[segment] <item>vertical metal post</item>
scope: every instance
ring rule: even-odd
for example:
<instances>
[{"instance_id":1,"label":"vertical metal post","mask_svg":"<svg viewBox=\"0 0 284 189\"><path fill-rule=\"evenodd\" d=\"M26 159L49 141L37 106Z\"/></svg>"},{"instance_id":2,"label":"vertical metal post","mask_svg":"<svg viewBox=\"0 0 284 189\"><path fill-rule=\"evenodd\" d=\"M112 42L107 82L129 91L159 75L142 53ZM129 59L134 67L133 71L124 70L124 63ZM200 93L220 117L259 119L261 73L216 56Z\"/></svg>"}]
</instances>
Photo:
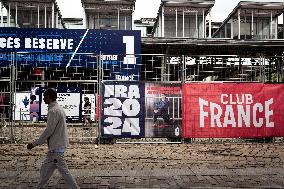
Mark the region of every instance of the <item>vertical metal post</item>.
<instances>
[{"instance_id":1,"label":"vertical metal post","mask_svg":"<svg viewBox=\"0 0 284 189\"><path fill-rule=\"evenodd\" d=\"M186 67L186 61L185 63L186 60L184 55L183 64L183 78L182 83L185 83L186 81L186 74L187 76Z\"/></svg>"},{"instance_id":2,"label":"vertical metal post","mask_svg":"<svg viewBox=\"0 0 284 189\"><path fill-rule=\"evenodd\" d=\"M10 129L11 143L13 143L15 139L14 133L15 119L15 104L14 102L15 98L14 98L16 93L15 88L16 88L15 81L15 53L11 53L10 73L10 106L9 113Z\"/></svg>"},{"instance_id":3,"label":"vertical metal post","mask_svg":"<svg viewBox=\"0 0 284 189\"><path fill-rule=\"evenodd\" d=\"M30 23L33 23L33 12L34 11L30 10Z\"/></svg>"},{"instance_id":4,"label":"vertical metal post","mask_svg":"<svg viewBox=\"0 0 284 189\"><path fill-rule=\"evenodd\" d=\"M162 22L162 13L160 14L159 15L158 21L159 19L157 26L157 35L158 37L162 37L162 26L161 28Z\"/></svg>"},{"instance_id":5,"label":"vertical metal post","mask_svg":"<svg viewBox=\"0 0 284 189\"><path fill-rule=\"evenodd\" d=\"M273 37L273 21L272 12L271 10L270 21L270 39L274 38Z\"/></svg>"},{"instance_id":6,"label":"vertical metal post","mask_svg":"<svg viewBox=\"0 0 284 189\"><path fill-rule=\"evenodd\" d=\"M184 83L185 79L185 69L186 71L185 66L185 62L186 58L185 60L185 55L182 55L182 64L181 68L182 66L181 79L181 83Z\"/></svg>"},{"instance_id":7,"label":"vertical metal post","mask_svg":"<svg viewBox=\"0 0 284 189\"><path fill-rule=\"evenodd\" d=\"M162 58L161 63L161 81L166 81L168 78L167 79L168 75L166 71L166 68L167 64L165 60L165 59Z\"/></svg>"},{"instance_id":8,"label":"vertical metal post","mask_svg":"<svg viewBox=\"0 0 284 189\"><path fill-rule=\"evenodd\" d=\"M196 34L196 38L198 38L199 34L198 33L198 12L196 10L196 29L195 30Z\"/></svg>"},{"instance_id":9,"label":"vertical metal post","mask_svg":"<svg viewBox=\"0 0 284 189\"><path fill-rule=\"evenodd\" d=\"M161 25L162 33L162 37L165 37L165 23L164 25L165 21L164 23L165 18L164 7L162 7L161 20Z\"/></svg>"},{"instance_id":10,"label":"vertical metal post","mask_svg":"<svg viewBox=\"0 0 284 189\"><path fill-rule=\"evenodd\" d=\"M99 112L100 110L99 114L101 117L102 103L103 102L102 99L103 98L102 93L103 77L103 67L101 59L101 54L102 56L101 50L100 52L98 61L99 65L98 63L99 71L99 79L98 77L99 90L98 92L100 95ZM101 132L100 127L101 129L101 123L102 125L101 120L99 116L99 121L97 133L98 144L100 144L101 140Z\"/></svg>"},{"instance_id":11,"label":"vertical metal post","mask_svg":"<svg viewBox=\"0 0 284 189\"><path fill-rule=\"evenodd\" d=\"M205 23L206 25L205 21L204 8L202 11L202 17L203 21L202 19L202 24L203 28L202 26L203 33L202 37L203 36L204 39L205 37L206 32L205 29Z\"/></svg>"},{"instance_id":12,"label":"vertical metal post","mask_svg":"<svg viewBox=\"0 0 284 189\"><path fill-rule=\"evenodd\" d=\"M254 33L254 13L252 10L252 16L251 29L251 33L253 39Z\"/></svg>"},{"instance_id":13,"label":"vertical metal post","mask_svg":"<svg viewBox=\"0 0 284 189\"><path fill-rule=\"evenodd\" d=\"M238 9L238 39L240 39L241 27L240 13L240 9Z\"/></svg>"},{"instance_id":14,"label":"vertical metal post","mask_svg":"<svg viewBox=\"0 0 284 189\"><path fill-rule=\"evenodd\" d=\"M54 15L55 11L54 13L55 6L54 8L54 3L52 3L52 21L51 19L52 24L52 28L54 28Z\"/></svg>"},{"instance_id":15,"label":"vertical metal post","mask_svg":"<svg viewBox=\"0 0 284 189\"><path fill-rule=\"evenodd\" d=\"M176 11L176 19L175 17L176 21L175 19L176 25L176 35L175 35L177 38L178 34L178 19L177 21L178 17L177 7L175 11Z\"/></svg>"},{"instance_id":16,"label":"vertical metal post","mask_svg":"<svg viewBox=\"0 0 284 189\"><path fill-rule=\"evenodd\" d=\"M44 14L45 24L45 28L47 28L47 15L46 4L44 7L44 12L45 16Z\"/></svg>"},{"instance_id":17,"label":"vertical metal post","mask_svg":"<svg viewBox=\"0 0 284 189\"><path fill-rule=\"evenodd\" d=\"M118 17L117 19L118 23L118 27L117 25L118 30L120 30L120 8L117 9L118 13Z\"/></svg>"},{"instance_id":18,"label":"vertical metal post","mask_svg":"<svg viewBox=\"0 0 284 189\"><path fill-rule=\"evenodd\" d=\"M46 70L42 69L41 74L41 78L42 82L41 83L41 87L44 87L45 85L45 81L44 83L45 77L45 71Z\"/></svg>"},{"instance_id":19,"label":"vertical metal post","mask_svg":"<svg viewBox=\"0 0 284 189\"><path fill-rule=\"evenodd\" d=\"M228 38L227 27L227 23L225 23L224 28L225 32L224 30L224 37L227 38ZM221 33L220 36L221 38ZM210 35L210 34L209 33L209 35Z\"/></svg>"},{"instance_id":20,"label":"vertical metal post","mask_svg":"<svg viewBox=\"0 0 284 189\"><path fill-rule=\"evenodd\" d=\"M51 15L48 15L47 18L48 24L48 28L51 28L52 26L52 22L51 18L52 20Z\"/></svg>"},{"instance_id":21,"label":"vertical metal post","mask_svg":"<svg viewBox=\"0 0 284 189\"><path fill-rule=\"evenodd\" d=\"M183 11L183 37L185 37L185 17L184 8Z\"/></svg>"},{"instance_id":22,"label":"vertical metal post","mask_svg":"<svg viewBox=\"0 0 284 189\"><path fill-rule=\"evenodd\" d=\"M4 23L3 14L3 5L1 1L0 0L0 4L1 8L0 6L1 12L1 27L4 27Z\"/></svg>"},{"instance_id":23,"label":"vertical metal post","mask_svg":"<svg viewBox=\"0 0 284 189\"><path fill-rule=\"evenodd\" d=\"M58 10L56 10L55 15L55 27L58 28L59 28L58 21Z\"/></svg>"},{"instance_id":24,"label":"vertical metal post","mask_svg":"<svg viewBox=\"0 0 284 189\"><path fill-rule=\"evenodd\" d=\"M133 14L131 14L131 24L130 29L133 30L134 28L134 21Z\"/></svg>"},{"instance_id":25,"label":"vertical metal post","mask_svg":"<svg viewBox=\"0 0 284 189\"><path fill-rule=\"evenodd\" d=\"M10 13L11 7L10 3L9 2L8 9L7 17L8 21L8 27L12 26L9 24L11 24L10 21L10 17L11 11Z\"/></svg>"},{"instance_id":26,"label":"vertical metal post","mask_svg":"<svg viewBox=\"0 0 284 189\"><path fill-rule=\"evenodd\" d=\"M85 5L83 5L83 29L87 29L87 20L86 16Z\"/></svg>"},{"instance_id":27,"label":"vertical metal post","mask_svg":"<svg viewBox=\"0 0 284 189\"><path fill-rule=\"evenodd\" d=\"M9 109L8 118L10 129L10 142L13 143L13 136L12 132L13 134L12 125L12 106L13 102L12 104L13 97L12 90L13 92L12 81L12 71L13 73L12 66L12 59L9 65L10 71L10 75L9 80L10 78L9 89ZM12 57L12 52L11 55Z\"/></svg>"},{"instance_id":28,"label":"vertical metal post","mask_svg":"<svg viewBox=\"0 0 284 189\"><path fill-rule=\"evenodd\" d=\"M234 37L234 19L232 17L231 22L231 39L235 38Z\"/></svg>"},{"instance_id":29,"label":"vertical metal post","mask_svg":"<svg viewBox=\"0 0 284 189\"><path fill-rule=\"evenodd\" d=\"M261 19L261 37L259 38L264 39L264 25L263 27L264 23L263 19Z\"/></svg>"},{"instance_id":30,"label":"vertical metal post","mask_svg":"<svg viewBox=\"0 0 284 189\"><path fill-rule=\"evenodd\" d=\"M18 7L16 2L15 9L15 27L17 27L18 23L18 19L17 21L18 15Z\"/></svg>"},{"instance_id":31,"label":"vertical metal post","mask_svg":"<svg viewBox=\"0 0 284 189\"><path fill-rule=\"evenodd\" d=\"M209 12L209 38L212 38L212 21L211 23L212 19L211 14L211 9ZM226 24L225 27L226 29Z\"/></svg>"},{"instance_id":32,"label":"vertical metal post","mask_svg":"<svg viewBox=\"0 0 284 189\"><path fill-rule=\"evenodd\" d=\"M245 22L244 20L245 26L246 27L247 27L247 23L246 10L244 10L245 14L244 12L245 17L244 15L245 19ZM247 35L246 31L244 32L245 38L246 39L247 39Z\"/></svg>"},{"instance_id":33,"label":"vertical metal post","mask_svg":"<svg viewBox=\"0 0 284 189\"><path fill-rule=\"evenodd\" d=\"M90 23L91 21L89 28L90 29L94 29L95 22L95 18L94 15L90 15Z\"/></svg>"},{"instance_id":34,"label":"vertical metal post","mask_svg":"<svg viewBox=\"0 0 284 189\"><path fill-rule=\"evenodd\" d=\"M262 63L263 77L263 82L266 82L266 75L265 62L265 58L266 57L262 56Z\"/></svg>"},{"instance_id":35,"label":"vertical metal post","mask_svg":"<svg viewBox=\"0 0 284 189\"><path fill-rule=\"evenodd\" d=\"M124 27L125 25L124 29L127 30L127 16L125 14L125 18L124 22L125 20Z\"/></svg>"},{"instance_id":36,"label":"vertical metal post","mask_svg":"<svg viewBox=\"0 0 284 189\"><path fill-rule=\"evenodd\" d=\"M275 20L275 39L278 39L278 17L276 17ZM284 21L282 22L284 23ZM283 24L283 25L284 25L284 24Z\"/></svg>"},{"instance_id":37,"label":"vertical metal post","mask_svg":"<svg viewBox=\"0 0 284 189\"><path fill-rule=\"evenodd\" d=\"M98 22L98 28L96 29L100 29L100 16L99 11L97 16Z\"/></svg>"},{"instance_id":38,"label":"vertical metal post","mask_svg":"<svg viewBox=\"0 0 284 189\"><path fill-rule=\"evenodd\" d=\"M40 12L39 3L37 8L38 8L37 14L38 12L37 19L37 24L39 29L40 25Z\"/></svg>"},{"instance_id":39,"label":"vertical metal post","mask_svg":"<svg viewBox=\"0 0 284 189\"><path fill-rule=\"evenodd\" d=\"M93 29L96 29L96 13L94 13L93 18Z\"/></svg>"}]
</instances>

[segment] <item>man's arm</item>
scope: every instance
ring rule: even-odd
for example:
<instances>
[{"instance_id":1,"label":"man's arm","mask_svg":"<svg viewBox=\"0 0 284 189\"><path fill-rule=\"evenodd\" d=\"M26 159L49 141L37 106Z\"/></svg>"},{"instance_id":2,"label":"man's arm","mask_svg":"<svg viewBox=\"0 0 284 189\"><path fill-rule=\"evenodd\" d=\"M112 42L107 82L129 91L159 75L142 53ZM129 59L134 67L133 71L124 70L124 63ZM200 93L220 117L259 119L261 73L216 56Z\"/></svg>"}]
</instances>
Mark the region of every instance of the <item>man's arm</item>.
<instances>
[{"instance_id":1,"label":"man's arm","mask_svg":"<svg viewBox=\"0 0 284 189\"><path fill-rule=\"evenodd\" d=\"M53 111L49 112L48 113L47 120L47 124L46 128L39 138L27 146L28 150L30 146L30 149L36 146L41 145L45 143L46 143L47 139L52 135L55 129L58 122L58 115ZM32 143L32 147L31 145Z\"/></svg>"}]
</instances>

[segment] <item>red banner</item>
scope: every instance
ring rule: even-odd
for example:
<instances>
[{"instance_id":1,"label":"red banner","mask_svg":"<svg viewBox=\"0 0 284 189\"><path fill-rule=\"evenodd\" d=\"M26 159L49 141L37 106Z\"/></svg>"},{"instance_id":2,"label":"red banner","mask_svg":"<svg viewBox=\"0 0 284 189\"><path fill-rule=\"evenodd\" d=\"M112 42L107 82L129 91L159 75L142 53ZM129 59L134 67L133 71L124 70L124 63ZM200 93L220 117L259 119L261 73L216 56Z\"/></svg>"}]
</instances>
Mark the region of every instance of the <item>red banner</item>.
<instances>
[{"instance_id":1,"label":"red banner","mask_svg":"<svg viewBox=\"0 0 284 189\"><path fill-rule=\"evenodd\" d=\"M278 84L244 83L219 83L215 84L211 83L195 83L193 84L184 84L182 90L182 102L183 106L182 111L183 115L182 130L184 138L235 138L239 137L244 138L273 137L284 137L284 84Z\"/></svg>"}]
</instances>

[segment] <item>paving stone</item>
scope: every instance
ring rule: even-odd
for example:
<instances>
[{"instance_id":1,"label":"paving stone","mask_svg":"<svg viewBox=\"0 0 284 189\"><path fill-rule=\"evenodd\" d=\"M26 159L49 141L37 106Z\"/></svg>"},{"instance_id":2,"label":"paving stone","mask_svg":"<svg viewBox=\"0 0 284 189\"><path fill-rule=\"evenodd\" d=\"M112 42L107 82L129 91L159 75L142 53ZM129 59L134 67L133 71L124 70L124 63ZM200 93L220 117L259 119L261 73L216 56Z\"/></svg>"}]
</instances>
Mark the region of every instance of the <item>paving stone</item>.
<instances>
[{"instance_id":1,"label":"paving stone","mask_svg":"<svg viewBox=\"0 0 284 189\"><path fill-rule=\"evenodd\" d=\"M275 143L262 144L248 143L220 143L200 144L196 143L190 144L158 144L126 144L100 145L96 148L94 144L73 143L66 153L65 158L72 174L82 188L257 188L261 187L270 188L284 188L284 161L283 144ZM39 175L39 169L47 151L47 146L37 147L30 151L26 150L26 144L0 144L0 188L35 188ZM47 188L67 188L64 182L57 170L50 180Z\"/></svg>"}]
</instances>

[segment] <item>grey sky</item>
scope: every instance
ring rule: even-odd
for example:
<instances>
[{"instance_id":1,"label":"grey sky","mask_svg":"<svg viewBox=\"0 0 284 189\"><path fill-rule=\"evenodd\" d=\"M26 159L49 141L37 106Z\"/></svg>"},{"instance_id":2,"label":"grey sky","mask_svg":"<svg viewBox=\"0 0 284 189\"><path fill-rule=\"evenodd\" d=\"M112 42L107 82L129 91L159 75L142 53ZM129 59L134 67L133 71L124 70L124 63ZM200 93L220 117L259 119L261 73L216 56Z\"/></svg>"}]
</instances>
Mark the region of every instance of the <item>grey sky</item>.
<instances>
[{"instance_id":1,"label":"grey sky","mask_svg":"<svg viewBox=\"0 0 284 189\"><path fill-rule=\"evenodd\" d=\"M155 18L157 15L158 10L161 0L136 0L136 2L134 14L134 19L140 19L141 17L146 18ZM212 19L213 21L222 22L228 15L236 6L240 0L215 0L215 4L212 10ZM59 6L63 17L74 18L82 18L83 16L82 10L81 0L57 0ZM253 1L272 2L278 2L282 0L255 0ZM282 23L282 18L280 18L279 23Z\"/></svg>"}]
</instances>

